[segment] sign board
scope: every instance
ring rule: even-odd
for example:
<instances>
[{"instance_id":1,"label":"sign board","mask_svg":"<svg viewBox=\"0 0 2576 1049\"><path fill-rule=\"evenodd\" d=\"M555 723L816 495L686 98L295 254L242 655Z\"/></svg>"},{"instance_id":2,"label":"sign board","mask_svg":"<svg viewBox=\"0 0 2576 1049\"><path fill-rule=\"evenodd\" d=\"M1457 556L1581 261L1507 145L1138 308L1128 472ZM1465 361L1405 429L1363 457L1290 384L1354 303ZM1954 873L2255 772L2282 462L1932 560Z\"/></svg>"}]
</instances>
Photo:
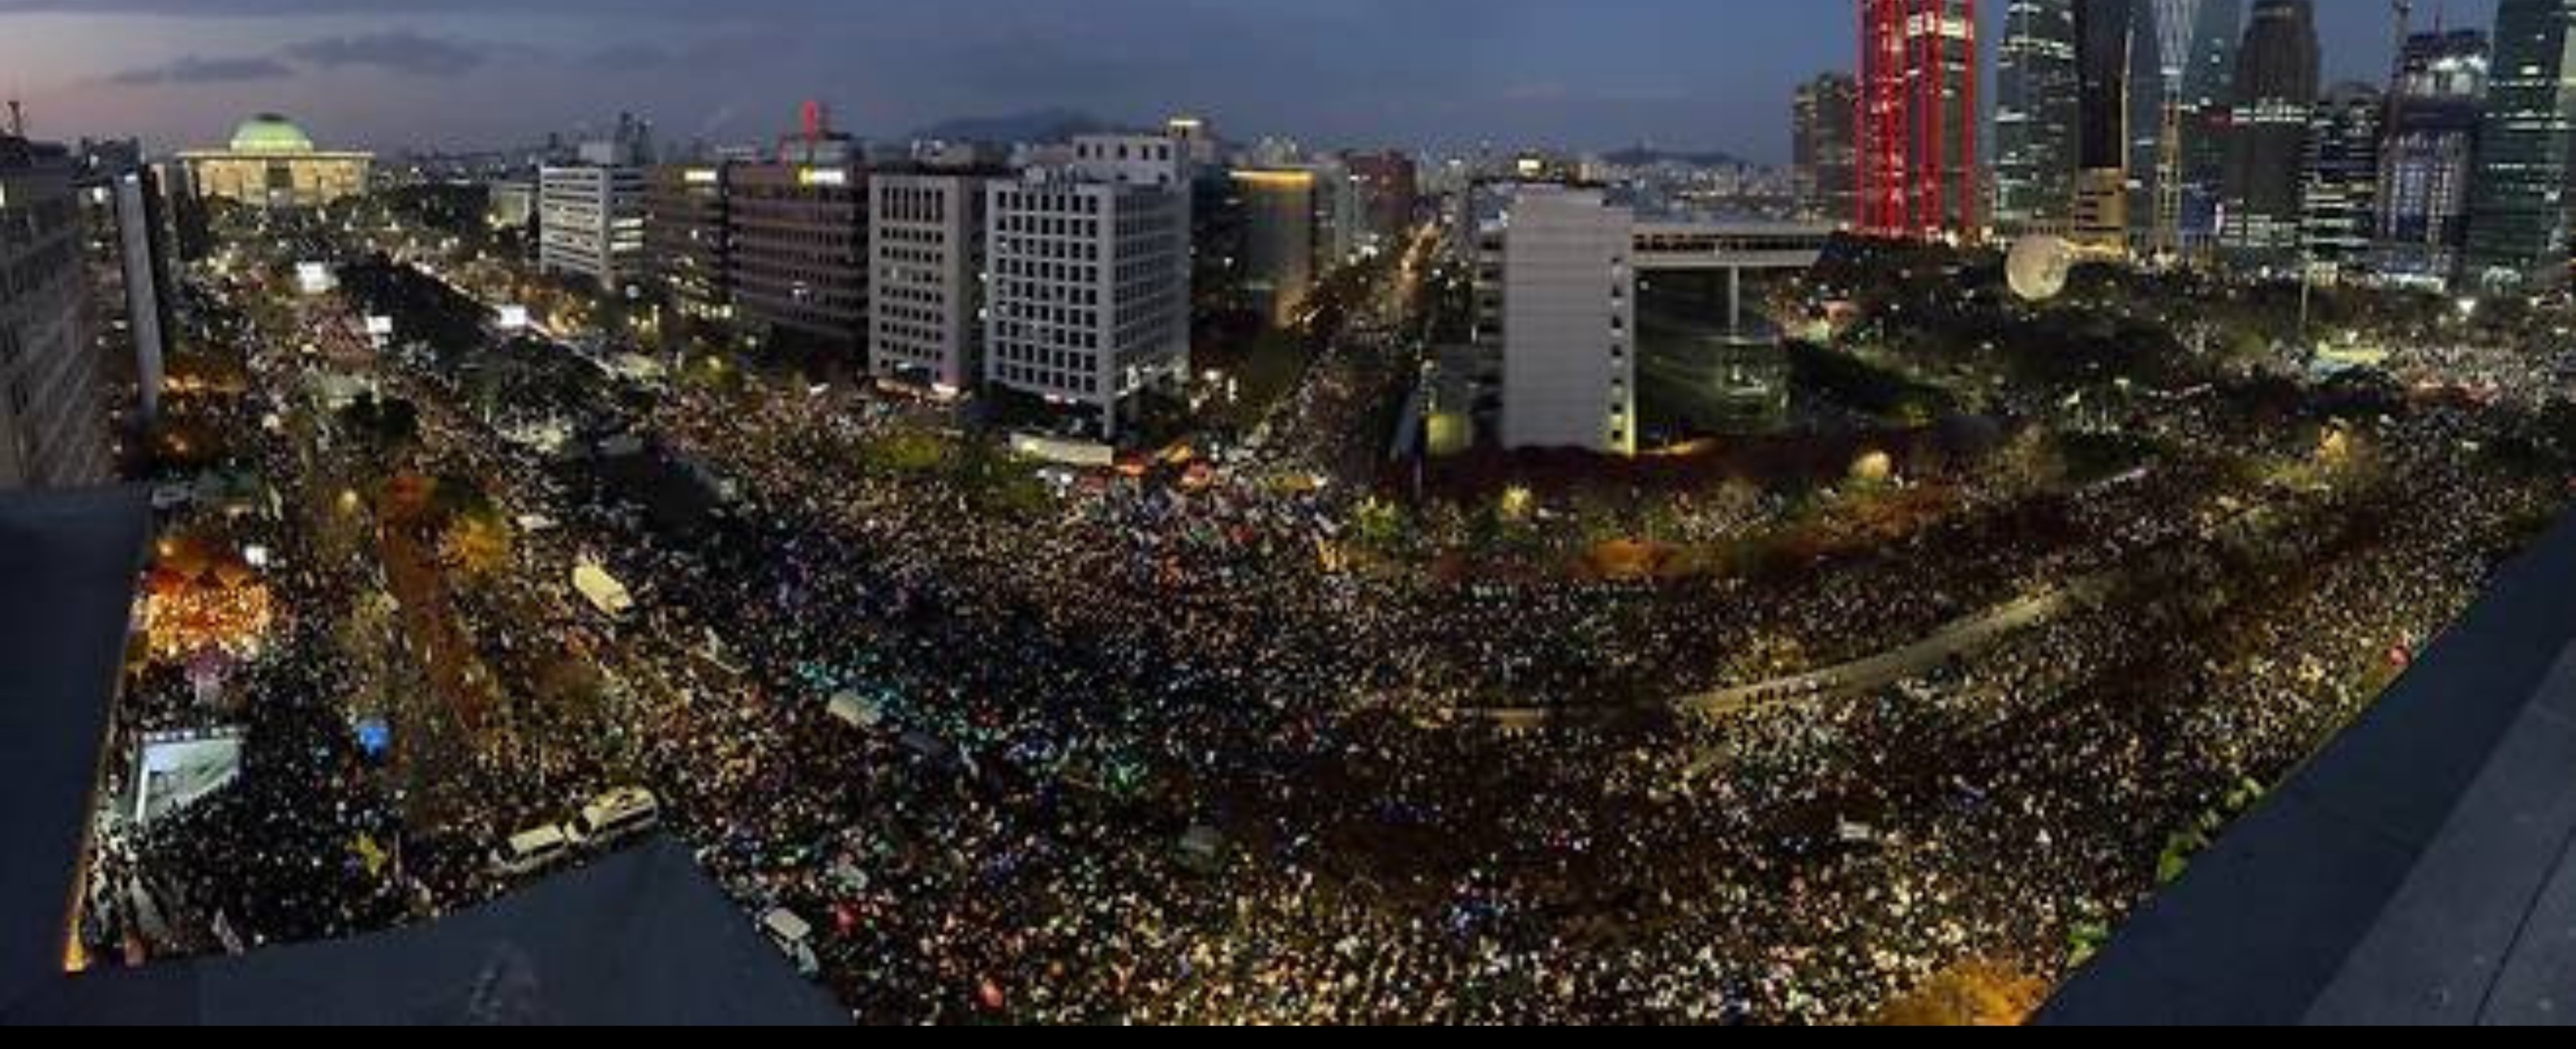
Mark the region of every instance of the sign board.
<instances>
[{"instance_id":1,"label":"sign board","mask_svg":"<svg viewBox=\"0 0 2576 1049\"><path fill-rule=\"evenodd\" d=\"M240 777L245 732L237 727L202 732L162 734L145 737L138 751L134 819L141 826L181 811L230 785Z\"/></svg>"}]
</instances>

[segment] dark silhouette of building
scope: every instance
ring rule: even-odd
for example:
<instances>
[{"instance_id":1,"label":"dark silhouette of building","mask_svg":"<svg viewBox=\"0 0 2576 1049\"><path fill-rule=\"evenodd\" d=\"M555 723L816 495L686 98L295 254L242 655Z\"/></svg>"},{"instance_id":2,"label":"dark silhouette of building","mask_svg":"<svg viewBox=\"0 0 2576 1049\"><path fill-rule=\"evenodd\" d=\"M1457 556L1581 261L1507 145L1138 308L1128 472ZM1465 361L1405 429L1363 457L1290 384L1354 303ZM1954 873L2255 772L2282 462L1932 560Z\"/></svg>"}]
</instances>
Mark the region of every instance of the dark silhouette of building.
<instances>
[{"instance_id":1,"label":"dark silhouette of building","mask_svg":"<svg viewBox=\"0 0 2576 1049\"><path fill-rule=\"evenodd\" d=\"M1848 224L1856 218L1856 126L1859 103L1858 84L1849 74L1828 72L1798 87L1793 108L1793 179L1797 210L1802 220Z\"/></svg>"},{"instance_id":2,"label":"dark silhouette of building","mask_svg":"<svg viewBox=\"0 0 2576 1049\"><path fill-rule=\"evenodd\" d=\"M647 266L659 290L678 317L701 322L730 321L732 314L728 277L731 261L729 166L720 162L663 165L649 173L645 197Z\"/></svg>"},{"instance_id":3,"label":"dark silhouette of building","mask_svg":"<svg viewBox=\"0 0 2576 1049\"><path fill-rule=\"evenodd\" d=\"M2498 9L2492 79L2483 113L2473 187L2465 276L2471 284L2493 289L2557 285L2564 282L2569 247L2571 138L2576 138L2576 82L2569 79L2576 46L2576 0L2502 0Z\"/></svg>"},{"instance_id":4,"label":"dark silhouette of building","mask_svg":"<svg viewBox=\"0 0 2576 1049\"><path fill-rule=\"evenodd\" d=\"M2387 104L2381 91L2367 83L2338 85L2316 108L2308 139L2303 220L2306 257L2312 266L2350 272L2362 271L2372 260L2377 224L2382 135Z\"/></svg>"},{"instance_id":5,"label":"dark silhouette of building","mask_svg":"<svg viewBox=\"0 0 2576 1049\"><path fill-rule=\"evenodd\" d=\"M2226 185L2227 214L2222 235L2225 251L2240 265L2285 269L2296 264L2302 241L2307 138L2320 90L2320 54L2311 0L2260 0L2254 10L2238 58Z\"/></svg>"}]
</instances>

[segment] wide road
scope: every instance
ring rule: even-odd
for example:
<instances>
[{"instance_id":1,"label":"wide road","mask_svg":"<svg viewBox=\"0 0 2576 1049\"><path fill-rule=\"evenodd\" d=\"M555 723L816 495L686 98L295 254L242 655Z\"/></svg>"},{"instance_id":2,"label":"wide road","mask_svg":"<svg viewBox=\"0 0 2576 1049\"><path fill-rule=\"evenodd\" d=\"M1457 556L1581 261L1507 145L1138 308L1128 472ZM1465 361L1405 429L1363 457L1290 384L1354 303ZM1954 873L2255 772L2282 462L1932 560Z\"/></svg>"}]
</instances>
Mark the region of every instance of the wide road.
<instances>
[{"instance_id":1,"label":"wide road","mask_svg":"<svg viewBox=\"0 0 2576 1049\"><path fill-rule=\"evenodd\" d=\"M1788 677L1730 687L1680 698L1670 704L1676 712L1714 718L1867 694L1928 673L1955 658L1976 654L2015 634L2045 624L2069 612L2099 602L2111 592L2117 573L2087 577L2011 602L1950 624L1908 645L1853 661ZM1515 730L1535 729L1559 714L1583 714L1582 708L1478 708L1452 710L1451 715Z\"/></svg>"},{"instance_id":2,"label":"wide road","mask_svg":"<svg viewBox=\"0 0 2576 1049\"><path fill-rule=\"evenodd\" d=\"M1870 693L1922 675L1956 658L1979 652L2014 634L2044 624L2073 609L2098 600L2109 591L2108 578L2094 577L2025 597L1949 625L1912 644L1851 662L1791 677L1703 693L1675 701L1675 710L1714 718L1785 705Z\"/></svg>"}]
</instances>

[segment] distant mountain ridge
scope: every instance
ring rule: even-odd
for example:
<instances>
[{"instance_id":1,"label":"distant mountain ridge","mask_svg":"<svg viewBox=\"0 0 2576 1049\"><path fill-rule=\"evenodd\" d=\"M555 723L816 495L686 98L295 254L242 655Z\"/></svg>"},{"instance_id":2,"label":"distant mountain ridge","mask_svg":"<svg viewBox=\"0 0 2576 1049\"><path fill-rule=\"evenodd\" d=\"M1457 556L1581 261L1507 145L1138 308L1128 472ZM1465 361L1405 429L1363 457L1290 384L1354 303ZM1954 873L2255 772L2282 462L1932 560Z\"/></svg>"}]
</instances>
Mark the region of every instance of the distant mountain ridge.
<instances>
[{"instance_id":1,"label":"distant mountain ridge","mask_svg":"<svg viewBox=\"0 0 2576 1049\"><path fill-rule=\"evenodd\" d=\"M1009 114L948 120L916 131L910 136L916 140L1012 144L1023 143L1042 144L1063 142L1080 135L1118 131L1119 125L1082 111L1057 108Z\"/></svg>"}]
</instances>

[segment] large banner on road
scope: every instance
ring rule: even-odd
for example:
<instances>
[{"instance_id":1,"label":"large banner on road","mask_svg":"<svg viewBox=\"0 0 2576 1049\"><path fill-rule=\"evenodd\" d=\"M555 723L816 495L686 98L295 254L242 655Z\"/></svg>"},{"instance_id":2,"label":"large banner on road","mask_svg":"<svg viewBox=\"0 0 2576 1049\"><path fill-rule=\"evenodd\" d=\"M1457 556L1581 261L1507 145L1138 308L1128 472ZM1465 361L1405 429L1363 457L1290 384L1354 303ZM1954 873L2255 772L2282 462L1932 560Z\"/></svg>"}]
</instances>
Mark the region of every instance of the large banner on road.
<instances>
[{"instance_id":1,"label":"large banner on road","mask_svg":"<svg viewBox=\"0 0 2576 1049\"><path fill-rule=\"evenodd\" d=\"M201 732L145 736L138 754L133 818L138 825L148 826L155 821L177 813L232 784L240 775L244 731L236 727Z\"/></svg>"}]
</instances>

